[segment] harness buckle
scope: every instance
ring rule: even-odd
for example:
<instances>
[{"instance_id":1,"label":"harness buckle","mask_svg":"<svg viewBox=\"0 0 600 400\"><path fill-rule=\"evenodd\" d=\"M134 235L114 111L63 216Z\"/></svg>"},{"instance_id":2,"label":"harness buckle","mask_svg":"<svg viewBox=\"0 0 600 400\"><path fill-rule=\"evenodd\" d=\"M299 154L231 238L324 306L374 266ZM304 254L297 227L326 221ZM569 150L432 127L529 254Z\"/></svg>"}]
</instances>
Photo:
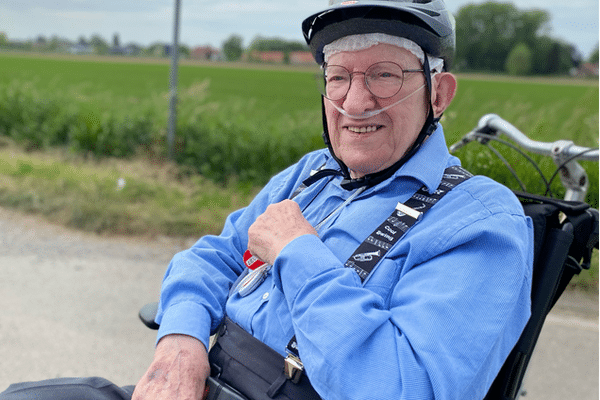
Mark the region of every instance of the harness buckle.
<instances>
[{"instance_id":1,"label":"harness buckle","mask_svg":"<svg viewBox=\"0 0 600 400\"><path fill-rule=\"evenodd\" d=\"M288 354L284 361L284 370L287 378L291 381L296 384L299 382L301 377L304 370L303 364L300 359L300 358L292 354Z\"/></svg>"}]
</instances>

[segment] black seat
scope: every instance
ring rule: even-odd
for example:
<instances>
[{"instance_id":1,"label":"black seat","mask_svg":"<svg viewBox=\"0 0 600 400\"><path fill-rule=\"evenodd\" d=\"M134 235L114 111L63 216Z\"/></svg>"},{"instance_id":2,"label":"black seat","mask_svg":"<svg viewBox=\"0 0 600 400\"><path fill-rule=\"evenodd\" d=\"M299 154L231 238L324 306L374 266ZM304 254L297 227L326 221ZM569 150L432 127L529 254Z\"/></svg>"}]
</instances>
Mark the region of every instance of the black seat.
<instances>
[{"instance_id":1,"label":"black seat","mask_svg":"<svg viewBox=\"0 0 600 400\"><path fill-rule=\"evenodd\" d=\"M588 204L579 202L568 202L516 192L522 202L525 214L531 217L534 225L534 262L531 297L532 301L532 314L520 338L497 376L484 400L515 400L518 396L525 373L546 317L574 275L578 274L583 269L589 269L593 247L598 249L598 210L591 209Z\"/></svg>"}]
</instances>

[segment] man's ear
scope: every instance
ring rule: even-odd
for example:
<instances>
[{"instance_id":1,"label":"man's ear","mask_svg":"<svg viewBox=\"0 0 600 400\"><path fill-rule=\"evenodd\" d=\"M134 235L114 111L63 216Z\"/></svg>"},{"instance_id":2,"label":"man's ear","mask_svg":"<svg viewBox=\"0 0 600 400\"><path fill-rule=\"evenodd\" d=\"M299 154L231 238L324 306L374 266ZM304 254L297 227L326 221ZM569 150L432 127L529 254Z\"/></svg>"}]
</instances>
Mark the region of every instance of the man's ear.
<instances>
[{"instance_id":1,"label":"man's ear","mask_svg":"<svg viewBox=\"0 0 600 400\"><path fill-rule=\"evenodd\" d=\"M455 77L452 73L445 72L434 75L432 81L434 88L432 92L432 104L434 115L436 118L440 116L450 104L456 93L457 82Z\"/></svg>"}]
</instances>

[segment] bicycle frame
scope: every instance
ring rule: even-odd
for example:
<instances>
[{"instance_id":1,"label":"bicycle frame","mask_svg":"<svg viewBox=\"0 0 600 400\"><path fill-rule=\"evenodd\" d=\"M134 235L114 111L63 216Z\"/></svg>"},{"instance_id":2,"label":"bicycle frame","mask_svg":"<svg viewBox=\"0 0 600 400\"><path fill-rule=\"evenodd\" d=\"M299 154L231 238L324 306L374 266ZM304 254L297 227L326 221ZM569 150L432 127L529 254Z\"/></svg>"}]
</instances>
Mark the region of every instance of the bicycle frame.
<instances>
[{"instance_id":1,"label":"bicycle frame","mask_svg":"<svg viewBox=\"0 0 600 400\"><path fill-rule=\"evenodd\" d=\"M570 140L559 140L551 143L532 140L511 124L495 114L487 114L482 117L475 128L463 136L461 140L449 147L451 154L468 143L475 141L484 145L491 140L496 140L501 134L506 136L514 142L516 146L507 142L503 142L513 148L529 159L521 150L525 150L529 152L551 157L557 167L555 175L559 175L562 185L566 189L564 200L576 202L586 206L585 198L590 186L586 170L576 161L580 160L598 161L600 154L600 149L577 146ZM513 390L507 398L515 399L525 395L526 391L522 386L527 369L526 365L522 371L521 380L516 386L509 387ZM585 213L595 216L595 231L590 233L590 239L596 238L597 244L598 230L598 210L590 208ZM572 234L573 226L570 222L562 225L562 230ZM523 334L531 335L540 333L531 328L527 327ZM575 263L578 267L587 269L584 259L584 264ZM538 169L543 178L549 191L549 183L543 176L542 172ZM548 259L554 262L556 257L552 255ZM510 167L503 158L499 156L505 163L510 170ZM534 347L537 340L537 335L533 343ZM546 291L545 284L540 284ZM547 250L554 250L553 246ZM560 218L564 221L564 215ZM560 260L559 264L566 260ZM518 178L511 169L517 180ZM558 251L557 255L563 254ZM532 352L526 353L530 356Z\"/></svg>"}]
</instances>

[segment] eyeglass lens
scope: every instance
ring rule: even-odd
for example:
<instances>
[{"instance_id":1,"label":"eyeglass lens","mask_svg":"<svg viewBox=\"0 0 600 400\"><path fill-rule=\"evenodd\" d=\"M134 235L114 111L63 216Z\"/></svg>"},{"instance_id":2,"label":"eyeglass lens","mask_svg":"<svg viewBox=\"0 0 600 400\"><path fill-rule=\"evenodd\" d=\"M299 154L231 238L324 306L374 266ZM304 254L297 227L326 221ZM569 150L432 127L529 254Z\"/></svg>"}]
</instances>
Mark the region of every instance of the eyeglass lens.
<instances>
[{"instance_id":1,"label":"eyeglass lens","mask_svg":"<svg viewBox=\"0 0 600 400\"><path fill-rule=\"evenodd\" d=\"M327 98L331 100L339 100L345 97L351 87L352 75L363 74L366 86L373 95L379 98L388 98L393 96L399 92L403 83L404 71L400 66L392 62L380 62L372 65L364 72L356 72L350 73L345 67L334 65L327 65L323 71L323 74L316 78L321 93Z\"/></svg>"}]
</instances>

